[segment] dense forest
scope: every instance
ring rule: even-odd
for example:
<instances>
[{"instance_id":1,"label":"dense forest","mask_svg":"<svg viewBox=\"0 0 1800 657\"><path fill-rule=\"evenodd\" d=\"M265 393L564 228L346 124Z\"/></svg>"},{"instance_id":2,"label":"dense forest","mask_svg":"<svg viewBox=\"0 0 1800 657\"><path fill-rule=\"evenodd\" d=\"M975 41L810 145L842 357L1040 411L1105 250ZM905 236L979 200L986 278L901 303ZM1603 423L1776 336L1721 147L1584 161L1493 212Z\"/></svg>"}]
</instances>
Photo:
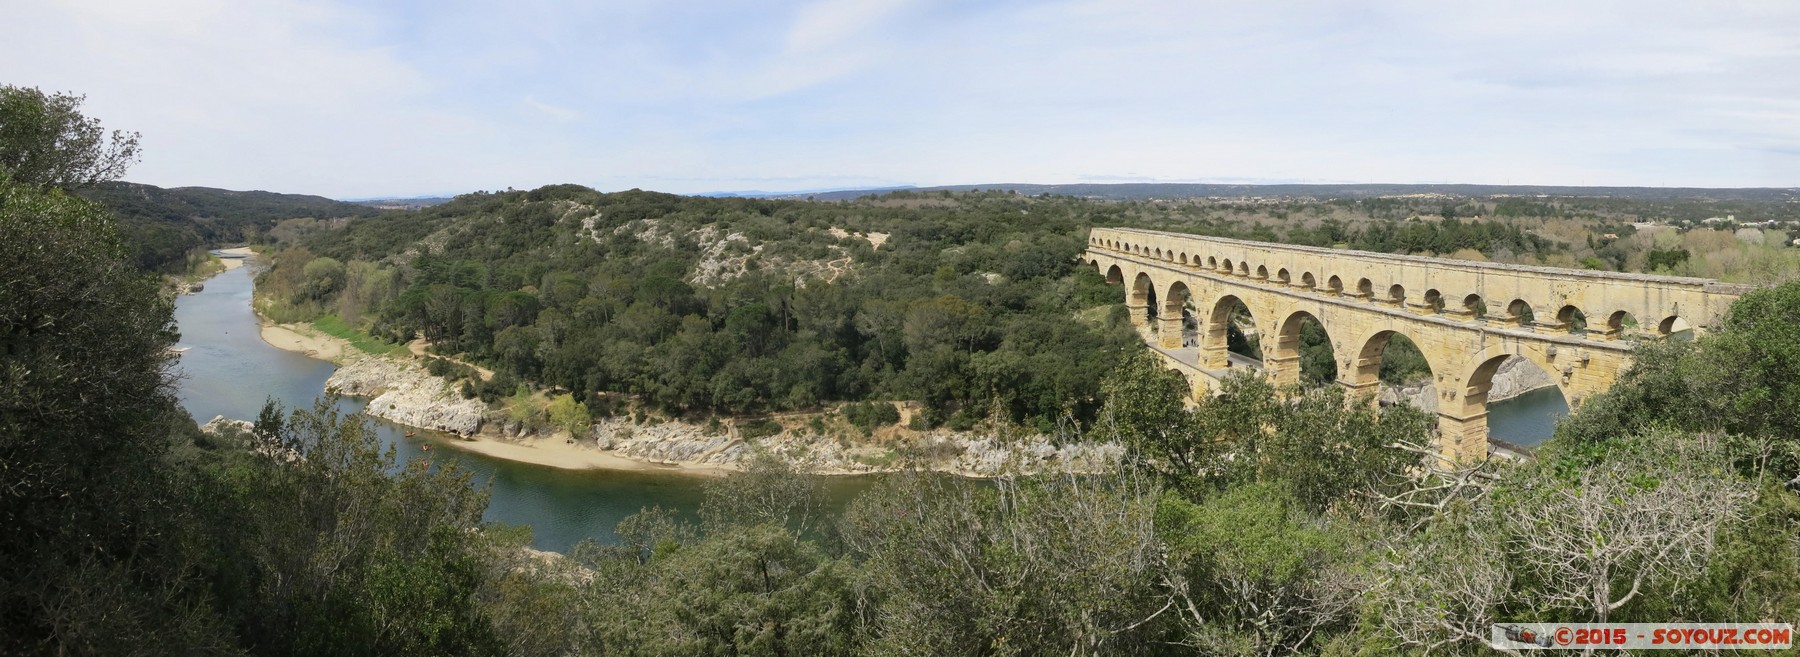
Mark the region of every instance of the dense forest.
<instances>
[{"instance_id":1,"label":"dense forest","mask_svg":"<svg viewBox=\"0 0 1800 657\"><path fill-rule=\"evenodd\" d=\"M923 400L929 423L968 427L1000 404L1014 419L1047 429L1064 414L1089 422L1098 407L1098 383L1112 360L1138 340L1115 307L1117 291L1075 263L1090 222L1104 219L1107 208L1064 199L1035 199L1000 195L969 197L947 205L907 208L680 197L646 192L603 194L573 185L529 191L471 195L412 214L393 215L305 232L280 252L258 283L269 316L291 322L330 313L396 342L423 334L437 350L493 365L509 381L532 381L580 393L628 393L670 413L752 413L863 399ZM493 394L511 394L503 380Z\"/></svg>"},{"instance_id":2,"label":"dense forest","mask_svg":"<svg viewBox=\"0 0 1800 657\"><path fill-rule=\"evenodd\" d=\"M200 187L166 188L123 182L102 182L78 190L79 195L112 210L133 259L143 269L164 273L180 273L205 256L204 250L220 245L260 241L279 220L298 218L326 219L375 216L381 212L374 208L313 196L254 191L235 191Z\"/></svg>"}]
</instances>

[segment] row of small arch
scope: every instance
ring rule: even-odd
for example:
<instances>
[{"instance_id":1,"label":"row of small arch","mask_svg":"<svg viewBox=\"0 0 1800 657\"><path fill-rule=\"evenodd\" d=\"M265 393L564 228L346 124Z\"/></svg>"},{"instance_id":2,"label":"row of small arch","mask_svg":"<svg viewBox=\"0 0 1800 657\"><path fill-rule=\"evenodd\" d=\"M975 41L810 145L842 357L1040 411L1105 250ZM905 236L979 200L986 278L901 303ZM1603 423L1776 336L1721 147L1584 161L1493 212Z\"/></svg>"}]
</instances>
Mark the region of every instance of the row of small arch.
<instances>
[{"instance_id":1,"label":"row of small arch","mask_svg":"<svg viewBox=\"0 0 1800 657\"><path fill-rule=\"evenodd\" d=\"M1302 289L1320 291L1329 296L1343 296L1346 292L1342 279L1335 275L1330 276L1322 288L1312 272L1304 272L1297 284L1292 280L1290 272L1282 267L1271 277L1265 266L1257 266L1257 280L1272 280L1282 285L1295 285ZM1398 307L1406 305L1407 291L1401 284L1389 285L1383 298L1375 296L1375 284L1368 278L1360 278L1351 296ZM1577 325L1587 323L1587 315L1576 306L1568 303L1556 312L1556 322L1571 333L1584 334L1592 331ZM1610 338L1618 337L1638 319L1625 310L1618 310L1607 315L1601 333ZM1477 293L1463 296L1458 314L1471 321L1486 321L1486 300ZM1532 315L1531 304L1521 299L1512 299L1495 321L1518 324L1523 317ZM1445 312L1446 302L1440 290L1428 289L1416 307L1429 309L1431 315ZM1656 326L1657 334L1663 337L1690 327L1680 316L1672 315L1660 320ZM1112 269L1099 271L1110 282L1123 282L1122 271L1115 264ZM1133 289L1149 280L1147 274L1140 273L1133 283ZM1248 275L1248 265L1240 262L1237 266L1241 275ZM1224 261L1226 268L1233 265L1228 258ZM1098 261L1094 261L1097 268L1102 267Z\"/></svg>"}]
</instances>

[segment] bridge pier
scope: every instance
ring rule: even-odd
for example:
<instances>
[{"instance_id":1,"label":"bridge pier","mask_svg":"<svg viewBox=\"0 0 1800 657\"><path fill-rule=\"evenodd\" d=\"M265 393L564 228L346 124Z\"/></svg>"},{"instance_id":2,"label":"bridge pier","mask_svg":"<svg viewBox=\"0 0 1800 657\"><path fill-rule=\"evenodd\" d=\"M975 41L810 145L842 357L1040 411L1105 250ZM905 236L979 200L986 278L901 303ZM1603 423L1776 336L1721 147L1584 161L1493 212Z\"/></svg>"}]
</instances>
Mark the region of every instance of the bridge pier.
<instances>
[{"instance_id":1,"label":"bridge pier","mask_svg":"<svg viewBox=\"0 0 1800 657\"><path fill-rule=\"evenodd\" d=\"M1488 453L1487 448L1487 412L1483 410L1464 416L1458 416L1443 412L1439 413L1437 429L1440 455L1452 462L1457 463L1475 462L1485 459Z\"/></svg>"},{"instance_id":2,"label":"bridge pier","mask_svg":"<svg viewBox=\"0 0 1800 657\"><path fill-rule=\"evenodd\" d=\"M1147 301L1140 299L1133 298L1128 300L1125 304L1129 314L1130 321L1133 327L1141 328L1148 325L1148 311L1149 305Z\"/></svg>"},{"instance_id":3,"label":"bridge pier","mask_svg":"<svg viewBox=\"0 0 1800 657\"><path fill-rule=\"evenodd\" d=\"M1300 356L1296 355L1290 356L1269 356L1264 358L1264 372L1272 384L1278 389L1284 389L1294 386L1298 386L1301 382Z\"/></svg>"},{"instance_id":4,"label":"bridge pier","mask_svg":"<svg viewBox=\"0 0 1800 657\"><path fill-rule=\"evenodd\" d=\"M1209 370L1222 370L1231 367L1228 350L1222 339L1214 343L1218 346L1208 346L1204 345L1200 348L1199 359L1201 368Z\"/></svg>"},{"instance_id":5,"label":"bridge pier","mask_svg":"<svg viewBox=\"0 0 1800 657\"><path fill-rule=\"evenodd\" d=\"M1158 341L1159 346L1166 349L1176 349L1181 348L1184 329L1182 316L1176 314L1172 316L1161 316L1157 317Z\"/></svg>"},{"instance_id":6,"label":"bridge pier","mask_svg":"<svg viewBox=\"0 0 1800 657\"><path fill-rule=\"evenodd\" d=\"M1377 378L1361 382L1354 382L1347 380L1340 376L1336 384L1344 389L1347 403L1356 403L1361 398L1371 405L1376 404L1377 395L1379 391L1380 382Z\"/></svg>"}]
</instances>

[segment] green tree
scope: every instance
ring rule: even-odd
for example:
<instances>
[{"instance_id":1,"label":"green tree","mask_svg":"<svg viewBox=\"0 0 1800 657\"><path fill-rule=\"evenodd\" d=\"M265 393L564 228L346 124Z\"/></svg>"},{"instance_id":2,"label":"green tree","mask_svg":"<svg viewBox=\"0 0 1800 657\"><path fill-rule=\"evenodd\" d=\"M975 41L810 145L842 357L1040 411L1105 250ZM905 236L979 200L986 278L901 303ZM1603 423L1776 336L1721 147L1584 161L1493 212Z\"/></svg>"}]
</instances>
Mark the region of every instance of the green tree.
<instances>
[{"instance_id":1,"label":"green tree","mask_svg":"<svg viewBox=\"0 0 1800 657\"><path fill-rule=\"evenodd\" d=\"M307 262L302 269L303 277L302 288L299 293L301 298L323 302L343 288L346 281L346 269L343 263L335 259L327 257L319 257Z\"/></svg>"},{"instance_id":2,"label":"green tree","mask_svg":"<svg viewBox=\"0 0 1800 657\"><path fill-rule=\"evenodd\" d=\"M529 387L519 383L505 403L508 418L515 424L528 429L535 429L543 415L542 411Z\"/></svg>"},{"instance_id":3,"label":"green tree","mask_svg":"<svg viewBox=\"0 0 1800 657\"><path fill-rule=\"evenodd\" d=\"M1306 654L1333 634L1351 627L1364 584L1355 576L1356 565L1366 554L1354 525L1328 521L1311 515L1286 487L1271 483L1249 483L1194 503L1175 495L1163 496L1156 515L1158 534L1167 541L1171 567L1181 578L1175 589L1182 605L1194 611L1181 615L1183 642L1208 654Z\"/></svg>"},{"instance_id":4,"label":"green tree","mask_svg":"<svg viewBox=\"0 0 1800 657\"><path fill-rule=\"evenodd\" d=\"M197 566L179 546L184 530L166 460L172 449L171 428L193 424L174 404L167 351L175 339L171 304L157 295L158 282L132 265L102 208L52 189L14 183L0 170L0 474L0 628L0 654L206 653L217 648L204 603L184 587L184 570ZM0 131L0 153L20 152L11 132Z\"/></svg>"},{"instance_id":5,"label":"green tree","mask_svg":"<svg viewBox=\"0 0 1800 657\"><path fill-rule=\"evenodd\" d=\"M823 483L818 475L798 467L782 456L766 451L757 451L741 471L707 483L704 487L705 497L700 510L701 518L708 528L717 530L746 525L771 525L791 530L803 536L820 525L824 518L824 499Z\"/></svg>"},{"instance_id":6,"label":"green tree","mask_svg":"<svg viewBox=\"0 0 1800 657\"><path fill-rule=\"evenodd\" d=\"M1157 487L1132 475L1003 479L987 484L922 473L908 473L887 478L853 501L841 524L845 542L864 565L863 578L878 605L866 628L871 636L868 655L948 655L1153 654L1173 615L1158 614L1171 600L1158 581L1163 564L1154 526Z\"/></svg>"},{"instance_id":7,"label":"green tree","mask_svg":"<svg viewBox=\"0 0 1800 657\"><path fill-rule=\"evenodd\" d=\"M47 95L37 89L3 85L0 89L0 170L8 173L14 183L44 187L76 188L117 179L138 159L139 134L114 130L108 136L97 119L83 115L80 110L85 97L59 93Z\"/></svg>"},{"instance_id":8,"label":"green tree","mask_svg":"<svg viewBox=\"0 0 1800 657\"><path fill-rule=\"evenodd\" d=\"M328 397L275 423L264 417L258 432L274 431L275 442L260 441L206 455L190 488L190 503L209 528L207 578L222 615L249 651L270 654L413 655L498 654L498 637L475 604L475 595L492 576L488 539L479 532L489 493L452 461L435 465L419 460L402 464L359 415L341 415Z\"/></svg>"},{"instance_id":9,"label":"green tree","mask_svg":"<svg viewBox=\"0 0 1800 657\"><path fill-rule=\"evenodd\" d=\"M550 421L554 426L568 432L577 439L585 437L591 425L591 416L586 404L576 401L571 394L553 396L547 409Z\"/></svg>"},{"instance_id":10,"label":"green tree","mask_svg":"<svg viewBox=\"0 0 1800 657\"><path fill-rule=\"evenodd\" d=\"M1585 401L1580 411L1557 426L1557 440L1596 446L1661 425L1697 432L1717 432L1740 437L1739 464L1746 472L1765 473L1784 481L1800 475L1800 281L1750 292L1734 303L1721 328L1690 343L1668 341L1637 346L1633 364L1610 390Z\"/></svg>"},{"instance_id":11,"label":"green tree","mask_svg":"<svg viewBox=\"0 0 1800 657\"><path fill-rule=\"evenodd\" d=\"M1183 402L1188 392L1188 384L1182 375L1162 366L1148 349L1136 349L1125 356L1125 360L1103 381L1102 390L1105 402L1095 434L1128 446L1154 471L1163 474L1165 479L1176 485L1201 469L1203 464L1210 462L1218 445L1200 434Z\"/></svg>"}]
</instances>

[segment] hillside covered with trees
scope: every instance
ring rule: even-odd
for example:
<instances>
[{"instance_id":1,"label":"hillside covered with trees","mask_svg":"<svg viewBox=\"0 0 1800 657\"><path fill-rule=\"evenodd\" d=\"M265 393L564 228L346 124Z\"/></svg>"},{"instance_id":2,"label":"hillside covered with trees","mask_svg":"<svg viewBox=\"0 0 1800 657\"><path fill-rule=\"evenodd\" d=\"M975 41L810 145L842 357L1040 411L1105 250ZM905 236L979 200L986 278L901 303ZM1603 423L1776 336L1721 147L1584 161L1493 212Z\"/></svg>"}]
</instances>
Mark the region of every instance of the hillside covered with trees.
<instances>
[{"instance_id":1,"label":"hillside covered with trees","mask_svg":"<svg viewBox=\"0 0 1800 657\"><path fill-rule=\"evenodd\" d=\"M316 196L255 191L238 191L199 187L166 188L126 182L102 182L78 190L79 195L112 210L134 260L143 269L164 273L181 273L197 260L204 260L204 250L222 245L262 241L269 230L282 220L298 218L336 219L379 215L378 209Z\"/></svg>"},{"instance_id":2,"label":"hillside covered with trees","mask_svg":"<svg viewBox=\"0 0 1800 657\"><path fill-rule=\"evenodd\" d=\"M438 351L490 364L513 381L532 381L581 393L626 393L671 413L754 413L865 399L922 400L933 424L971 425L997 402L1015 419L1047 429L1064 413L1088 422L1098 408L1098 381L1135 338L1121 314L1110 310L1118 292L1075 264L1089 223L1104 220L1108 208L1065 199L984 196L921 207L848 206L756 200L691 198L644 192L603 194L570 185L525 192L472 195L422 211L319 228L294 239L258 282L268 316L287 322L330 313L395 342L423 334Z\"/></svg>"}]
</instances>

